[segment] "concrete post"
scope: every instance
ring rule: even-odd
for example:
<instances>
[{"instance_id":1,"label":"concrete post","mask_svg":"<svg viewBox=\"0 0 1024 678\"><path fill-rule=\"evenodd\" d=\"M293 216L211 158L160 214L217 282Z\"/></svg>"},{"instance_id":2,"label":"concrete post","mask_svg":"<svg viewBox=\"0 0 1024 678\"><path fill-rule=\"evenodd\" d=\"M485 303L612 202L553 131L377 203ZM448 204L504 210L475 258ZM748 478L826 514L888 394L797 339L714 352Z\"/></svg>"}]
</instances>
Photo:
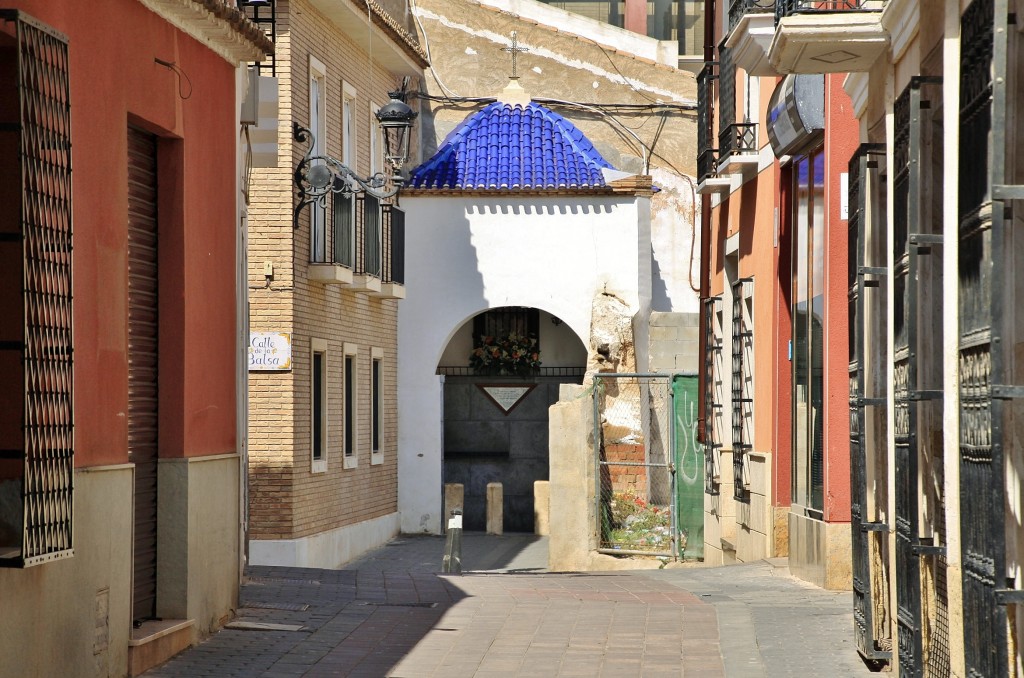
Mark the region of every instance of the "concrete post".
<instances>
[{"instance_id":1,"label":"concrete post","mask_svg":"<svg viewBox=\"0 0 1024 678\"><path fill-rule=\"evenodd\" d=\"M493 482L487 484L486 493L486 534L499 535L503 534L503 485L499 482Z\"/></svg>"},{"instance_id":2,"label":"concrete post","mask_svg":"<svg viewBox=\"0 0 1024 678\"><path fill-rule=\"evenodd\" d=\"M550 514L549 507L550 496L549 481L537 480L534 484L534 518L535 534L541 536L545 536L549 535Z\"/></svg>"},{"instance_id":3,"label":"concrete post","mask_svg":"<svg viewBox=\"0 0 1024 678\"><path fill-rule=\"evenodd\" d=\"M464 510L464 486L460 483L446 483L444 486L444 499L443 514L446 518L441 524L446 525L447 518L452 515L453 510L458 509L461 516Z\"/></svg>"}]
</instances>

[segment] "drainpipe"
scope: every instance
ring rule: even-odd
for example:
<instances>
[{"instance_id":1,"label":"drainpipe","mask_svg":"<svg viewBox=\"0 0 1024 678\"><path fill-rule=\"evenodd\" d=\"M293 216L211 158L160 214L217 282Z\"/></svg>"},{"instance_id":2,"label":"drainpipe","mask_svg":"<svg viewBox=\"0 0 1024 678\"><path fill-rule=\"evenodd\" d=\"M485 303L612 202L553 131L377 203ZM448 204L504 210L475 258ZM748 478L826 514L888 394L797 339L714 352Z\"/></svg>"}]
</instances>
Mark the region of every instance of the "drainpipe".
<instances>
[{"instance_id":1,"label":"drainpipe","mask_svg":"<svg viewBox=\"0 0 1024 678\"><path fill-rule=\"evenodd\" d=\"M704 309L704 302L710 296L711 214L710 200L701 195L700 226L700 258L698 355L700 360L706 355L708 348L706 344L707 330L707 318ZM705 0L704 9L704 62L714 61L715 29L715 19L716 5L715 0ZM705 411L706 393L708 386L708 377L702 362L697 370L702 377L698 380L698 402L697 441L703 443L709 442L705 439L706 418L709 414ZM712 124L709 116L708 125ZM704 129L697 132L703 133Z\"/></svg>"}]
</instances>

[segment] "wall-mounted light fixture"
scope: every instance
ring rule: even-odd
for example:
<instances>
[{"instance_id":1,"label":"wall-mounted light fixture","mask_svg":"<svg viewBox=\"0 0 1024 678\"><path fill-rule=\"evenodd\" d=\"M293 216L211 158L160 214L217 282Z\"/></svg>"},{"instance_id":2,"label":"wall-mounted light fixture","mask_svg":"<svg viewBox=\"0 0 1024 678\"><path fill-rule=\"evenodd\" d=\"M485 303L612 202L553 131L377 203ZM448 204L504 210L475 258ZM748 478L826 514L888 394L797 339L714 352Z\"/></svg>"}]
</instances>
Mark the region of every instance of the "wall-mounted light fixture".
<instances>
[{"instance_id":1,"label":"wall-mounted light fixture","mask_svg":"<svg viewBox=\"0 0 1024 678\"><path fill-rule=\"evenodd\" d=\"M311 130L293 122L293 136L296 141L309 144L309 149L294 171L294 181L299 199L293 214L293 227L297 228L300 214L303 208L314 203L326 208L326 196L333 193L348 196L363 192L381 200L396 196L405 182L400 172L408 158L411 127L417 115L404 101L404 91L389 92L391 100L377 111L376 117L383 131L385 159L391 168L391 177L386 176L381 171L364 179L343 163L330 155L311 155L315 146L315 139Z\"/></svg>"}]
</instances>

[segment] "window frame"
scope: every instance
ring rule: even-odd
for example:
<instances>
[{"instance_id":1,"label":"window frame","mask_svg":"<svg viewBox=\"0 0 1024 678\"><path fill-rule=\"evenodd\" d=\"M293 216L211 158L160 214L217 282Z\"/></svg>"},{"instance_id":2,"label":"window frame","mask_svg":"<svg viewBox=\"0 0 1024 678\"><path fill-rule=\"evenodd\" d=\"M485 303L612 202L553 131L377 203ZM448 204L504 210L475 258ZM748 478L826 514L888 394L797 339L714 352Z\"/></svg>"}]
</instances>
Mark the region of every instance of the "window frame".
<instances>
[{"instance_id":1,"label":"window frame","mask_svg":"<svg viewBox=\"0 0 1024 678\"><path fill-rule=\"evenodd\" d=\"M357 163L358 155L358 128L356 116L358 96L356 88L347 81L341 80L341 109L340 113L341 129L341 162L358 173Z\"/></svg>"},{"instance_id":2,"label":"window frame","mask_svg":"<svg viewBox=\"0 0 1024 678\"><path fill-rule=\"evenodd\" d=\"M311 338L310 343L310 465L311 473L325 473L328 468L329 440L328 436L329 406L329 345L326 339ZM317 394L315 373L317 355L323 356L320 368L320 424L319 428L320 444L319 456L317 452L316 410Z\"/></svg>"},{"instance_id":3,"label":"window frame","mask_svg":"<svg viewBox=\"0 0 1024 678\"><path fill-rule=\"evenodd\" d=\"M327 116L326 106L328 87L327 82L327 66L312 54L308 54L308 102L307 121L314 140L310 149L310 156L326 156ZM327 243L326 232L328 219L325 206L315 202L310 205L310 262L322 262L327 260ZM322 252L317 249L318 243L322 246Z\"/></svg>"},{"instance_id":4,"label":"window frame","mask_svg":"<svg viewBox=\"0 0 1024 678\"><path fill-rule=\"evenodd\" d=\"M370 390L371 394L370 446L371 452L371 465L381 465L384 461L383 441L384 437L384 400L383 396L384 388L384 374L383 370L384 352L382 348L374 347L371 350Z\"/></svg>"},{"instance_id":5,"label":"window frame","mask_svg":"<svg viewBox=\"0 0 1024 678\"><path fill-rule=\"evenodd\" d=\"M384 146L383 131L377 118L380 106L371 100L369 103L369 127L370 131L369 138L370 176L385 172Z\"/></svg>"},{"instance_id":6,"label":"window frame","mask_svg":"<svg viewBox=\"0 0 1024 678\"><path fill-rule=\"evenodd\" d=\"M358 348L356 344L346 342L343 347L342 378L343 401L342 406L342 434L341 445L344 470L358 467L359 446L358 405L358 390L359 383L358 376Z\"/></svg>"}]
</instances>

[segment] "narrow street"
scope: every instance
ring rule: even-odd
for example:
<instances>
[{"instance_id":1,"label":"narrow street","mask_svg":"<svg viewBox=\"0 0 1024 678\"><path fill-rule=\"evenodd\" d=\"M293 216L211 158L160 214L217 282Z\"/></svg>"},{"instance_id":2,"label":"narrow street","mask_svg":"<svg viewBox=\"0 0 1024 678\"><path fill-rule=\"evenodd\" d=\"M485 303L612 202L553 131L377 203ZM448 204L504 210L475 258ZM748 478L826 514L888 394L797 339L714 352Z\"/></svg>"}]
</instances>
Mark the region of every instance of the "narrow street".
<instances>
[{"instance_id":1,"label":"narrow street","mask_svg":"<svg viewBox=\"0 0 1024 678\"><path fill-rule=\"evenodd\" d=\"M588 573L551 573L546 570L547 540L529 535L487 536L473 533L463 536L463 576L440 574L444 545L441 537L401 537L340 571L253 567L244 586L236 621L210 639L146 674L147 678L257 676L272 678L303 676L425 677L570 676L667 676L748 678L862 676L871 675L854 650L850 594L822 590L790 577L784 559L718 568L685 565L663 569Z\"/></svg>"}]
</instances>

